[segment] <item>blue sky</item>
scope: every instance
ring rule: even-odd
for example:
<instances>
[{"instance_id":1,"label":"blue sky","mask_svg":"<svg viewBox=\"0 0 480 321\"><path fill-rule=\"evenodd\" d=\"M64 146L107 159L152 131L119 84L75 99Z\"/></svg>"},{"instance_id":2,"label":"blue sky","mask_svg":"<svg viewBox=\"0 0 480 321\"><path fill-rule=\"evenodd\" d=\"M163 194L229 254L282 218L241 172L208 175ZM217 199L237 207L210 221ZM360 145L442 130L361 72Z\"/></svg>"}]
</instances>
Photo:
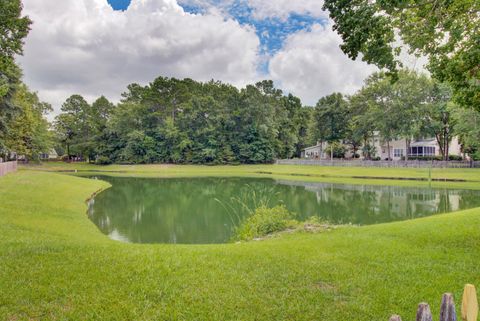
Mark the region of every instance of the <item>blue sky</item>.
<instances>
[{"instance_id":1,"label":"blue sky","mask_svg":"<svg viewBox=\"0 0 480 321\"><path fill-rule=\"evenodd\" d=\"M130 0L108 0L108 1L112 7L116 10L123 10L127 9L129 4L130 4Z\"/></svg>"}]
</instances>

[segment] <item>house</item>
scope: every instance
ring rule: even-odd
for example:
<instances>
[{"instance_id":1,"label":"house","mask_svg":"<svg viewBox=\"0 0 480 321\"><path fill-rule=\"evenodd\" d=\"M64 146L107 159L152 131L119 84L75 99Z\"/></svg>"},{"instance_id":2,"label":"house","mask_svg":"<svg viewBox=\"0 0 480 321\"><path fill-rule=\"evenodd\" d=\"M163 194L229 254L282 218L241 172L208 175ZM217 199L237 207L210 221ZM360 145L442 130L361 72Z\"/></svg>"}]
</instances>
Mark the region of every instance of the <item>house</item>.
<instances>
[{"instance_id":1,"label":"house","mask_svg":"<svg viewBox=\"0 0 480 321\"><path fill-rule=\"evenodd\" d=\"M420 139L411 141L407 152L407 143L406 139L394 140L387 143L383 142L377 134L374 138L374 144L376 152L376 157L380 157L381 160L388 160L390 155L391 160L403 160L407 155L412 158L421 157L430 157L441 156L441 150L439 144L435 138ZM449 155L463 157L461 145L459 142L458 137L453 137L449 145ZM390 148L390 152L389 154L388 148Z\"/></svg>"},{"instance_id":2,"label":"house","mask_svg":"<svg viewBox=\"0 0 480 321\"><path fill-rule=\"evenodd\" d=\"M376 133L372 140L372 144L375 150L375 154L371 156L383 160L388 160L389 156L393 160L403 160L408 153L408 157L414 158L419 157L428 157L441 156L441 150L435 138L411 140L407 153L407 143L406 139L393 140L388 143L382 140L378 133ZM328 147L328 143L317 142L317 145L305 148L302 152L302 158L313 159L328 159L332 156L327 152ZM449 155L463 157L461 145L459 142L458 137L454 137L449 144ZM353 151L348 147L345 158L353 158ZM364 158L361 154L362 147L360 147L358 153L360 153L360 159Z\"/></svg>"},{"instance_id":3,"label":"house","mask_svg":"<svg viewBox=\"0 0 480 321\"><path fill-rule=\"evenodd\" d=\"M39 155L39 159L43 161L48 160L53 160L58 159L59 156L54 148L51 148L48 152L40 153ZM21 161L27 161L27 157L24 155L20 155L15 152L11 152L10 155L10 159L15 159Z\"/></svg>"},{"instance_id":4,"label":"house","mask_svg":"<svg viewBox=\"0 0 480 321\"><path fill-rule=\"evenodd\" d=\"M54 148L51 148L48 153L44 153L40 154L40 160L53 160L58 159L59 155L58 154Z\"/></svg>"},{"instance_id":5,"label":"house","mask_svg":"<svg viewBox=\"0 0 480 321\"><path fill-rule=\"evenodd\" d=\"M328 146L328 144L326 143L317 142L317 145L305 148L302 152L301 154L301 158L314 159L322 159L327 158L324 152Z\"/></svg>"}]
</instances>

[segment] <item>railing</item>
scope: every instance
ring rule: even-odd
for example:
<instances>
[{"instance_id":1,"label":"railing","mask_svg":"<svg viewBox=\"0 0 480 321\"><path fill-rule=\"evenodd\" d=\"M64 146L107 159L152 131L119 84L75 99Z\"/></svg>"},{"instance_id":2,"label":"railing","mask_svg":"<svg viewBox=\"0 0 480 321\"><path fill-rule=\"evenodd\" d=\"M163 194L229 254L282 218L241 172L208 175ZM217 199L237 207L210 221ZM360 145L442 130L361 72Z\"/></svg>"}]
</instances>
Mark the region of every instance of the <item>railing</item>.
<instances>
[{"instance_id":1,"label":"railing","mask_svg":"<svg viewBox=\"0 0 480 321\"><path fill-rule=\"evenodd\" d=\"M431 161L421 160L399 161L379 161L357 160L347 160L337 159L331 160L309 159L284 159L282 160L277 160L275 164L286 165L302 165L321 166L344 167L367 167L400 168L404 167L409 168L480 168L480 161Z\"/></svg>"},{"instance_id":2,"label":"railing","mask_svg":"<svg viewBox=\"0 0 480 321\"><path fill-rule=\"evenodd\" d=\"M467 321L477 321L479 307L475 288L472 284L467 284L464 289L460 311L462 320ZM440 310L439 321L456 321L461 319L457 318L457 312L455 306L453 295L449 293L445 293L442 298ZM430 307L427 303L420 303L417 310L416 321L430 321L435 320L432 315ZM397 315L393 315L388 321L402 321L401 317Z\"/></svg>"},{"instance_id":3,"label":"railing","mask_svg":"<svg viewBox=\"0 0 480 321\"><path fill-rule=\"evenodd\" d=\"M17 161L10 161L12 162L8 162L0 163L0 177L12 172L15 172L17 169Z\"/></svg>"}]
</instances>

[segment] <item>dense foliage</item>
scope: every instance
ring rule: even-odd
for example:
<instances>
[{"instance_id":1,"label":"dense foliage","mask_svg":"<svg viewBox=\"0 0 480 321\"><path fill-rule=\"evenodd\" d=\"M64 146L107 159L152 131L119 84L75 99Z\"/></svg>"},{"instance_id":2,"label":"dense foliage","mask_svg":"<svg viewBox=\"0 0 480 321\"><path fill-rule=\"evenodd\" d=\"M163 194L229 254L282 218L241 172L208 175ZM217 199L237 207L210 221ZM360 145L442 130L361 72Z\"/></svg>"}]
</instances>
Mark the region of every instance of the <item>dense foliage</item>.
<instances>
[{"instance_id":1,"label":"dense foliage","mask_svg":"<svg viewBox=\"0 0 480 321\"><path fill-rule=\"evenodd\" d=\"M23 53L24 40L30 29L31 22L29 18L22 15L22 4L20 0L11 0L7 1L0 1L0 160L21 157L26 160L38 160L41 153L48 153L52 145L51 135L49 131L49 124L45 118L46 114L52 110L49 105L40 101L36 93L31 92L21 81L21 70L15 61L15 56Z\"/></svg>"},{"instance_id":2,"label":"dense foliage","mask_svg":"<svg viewBox=\"0 0 480 321\"><path fill-rule=\"evenodd\" d=\"M334 23L334 29L339 33L343 40L342 49L350 58L355 59L361 54L364 61L375 64L381 68L385 68L395 74L402 65L400 57L402 41L409 49L409 53L428 57L429 61L428 67L434 78L442 82L447 82L452 86L456 102L463 106L472 106L480 110L480 29L480 2L476 0L413 0L391 1L379 0L375 1L365 0L350 1L332 0L325 0L324 9L328 10Z\"/></svg>"},{"instance_id":3,"label":"dense foliage","mask_svg":"<svg viewBox=\"0 0 480 321\"><path fill-rule=\"evenodd\" d=\"M65 147L68 155L75 155L104 164L113 162L120 163L192 163L215 164L238 163L270 163L276 158L287 158L298 155L307 142L307 128L310 116L309 108L303 108L299 99L291 95L286 96L269 81L263 81L240 90L230 85L212 81L207 83L196 82L190 79L180 79L159 77L147 86L131 84L116 108L103 97L90 106L80 95L73 95L62 105L62 113L57 116L55 125L60 141Z\"/></svg>"}]
</instances>

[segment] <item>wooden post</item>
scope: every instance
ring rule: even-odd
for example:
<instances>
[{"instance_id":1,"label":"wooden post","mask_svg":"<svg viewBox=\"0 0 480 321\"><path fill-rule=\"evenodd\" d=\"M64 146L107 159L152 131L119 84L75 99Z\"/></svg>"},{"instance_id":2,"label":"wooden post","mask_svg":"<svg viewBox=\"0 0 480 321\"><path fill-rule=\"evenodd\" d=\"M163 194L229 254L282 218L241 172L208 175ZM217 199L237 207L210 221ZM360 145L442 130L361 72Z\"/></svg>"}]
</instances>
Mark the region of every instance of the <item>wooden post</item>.
<instances>
[{"instance_id":1,"label":"wooden post","mask_svg":"<svg viewBox=\"0 0 480 321\"><path fill-rule=\"evenodd\" d=\"M455 306L454 302L453 295L449 293L445 293L442 298L442 300L440 312L440 321L457 321Z\"/></svg>"},{"instance_id":2,"label":"wooden post","mask_svg":"<svg viewBox=\"0 0 480 321\"><path fill-rule=\"evenodd\" d=\"M416 321L432 321L432 316L430 308L428 304L426 303L420 303L418 307L416 318Z\"/></svg>"},{"instance_id":3,"label":"wooden post","mask_svg":"<svg viewBox=\"0 0 480 321\"><path fill-rule=\"evenodd\" d=\"M478 311L479 310L476 292L475 288L472 284L467 284L464 289L462 300L461 314L464 321L477 321Z\"/></svg>"},{"instance_id":4,"label":"wooden post","mask_svg":"<svg viewBox=\"0 0 480 321\"><path fill-rule=\"evenodd\" d=\"M390 321L402 321L401 317L397 315L392 315L389 320Z\"/></svg>"}]
</instances>

